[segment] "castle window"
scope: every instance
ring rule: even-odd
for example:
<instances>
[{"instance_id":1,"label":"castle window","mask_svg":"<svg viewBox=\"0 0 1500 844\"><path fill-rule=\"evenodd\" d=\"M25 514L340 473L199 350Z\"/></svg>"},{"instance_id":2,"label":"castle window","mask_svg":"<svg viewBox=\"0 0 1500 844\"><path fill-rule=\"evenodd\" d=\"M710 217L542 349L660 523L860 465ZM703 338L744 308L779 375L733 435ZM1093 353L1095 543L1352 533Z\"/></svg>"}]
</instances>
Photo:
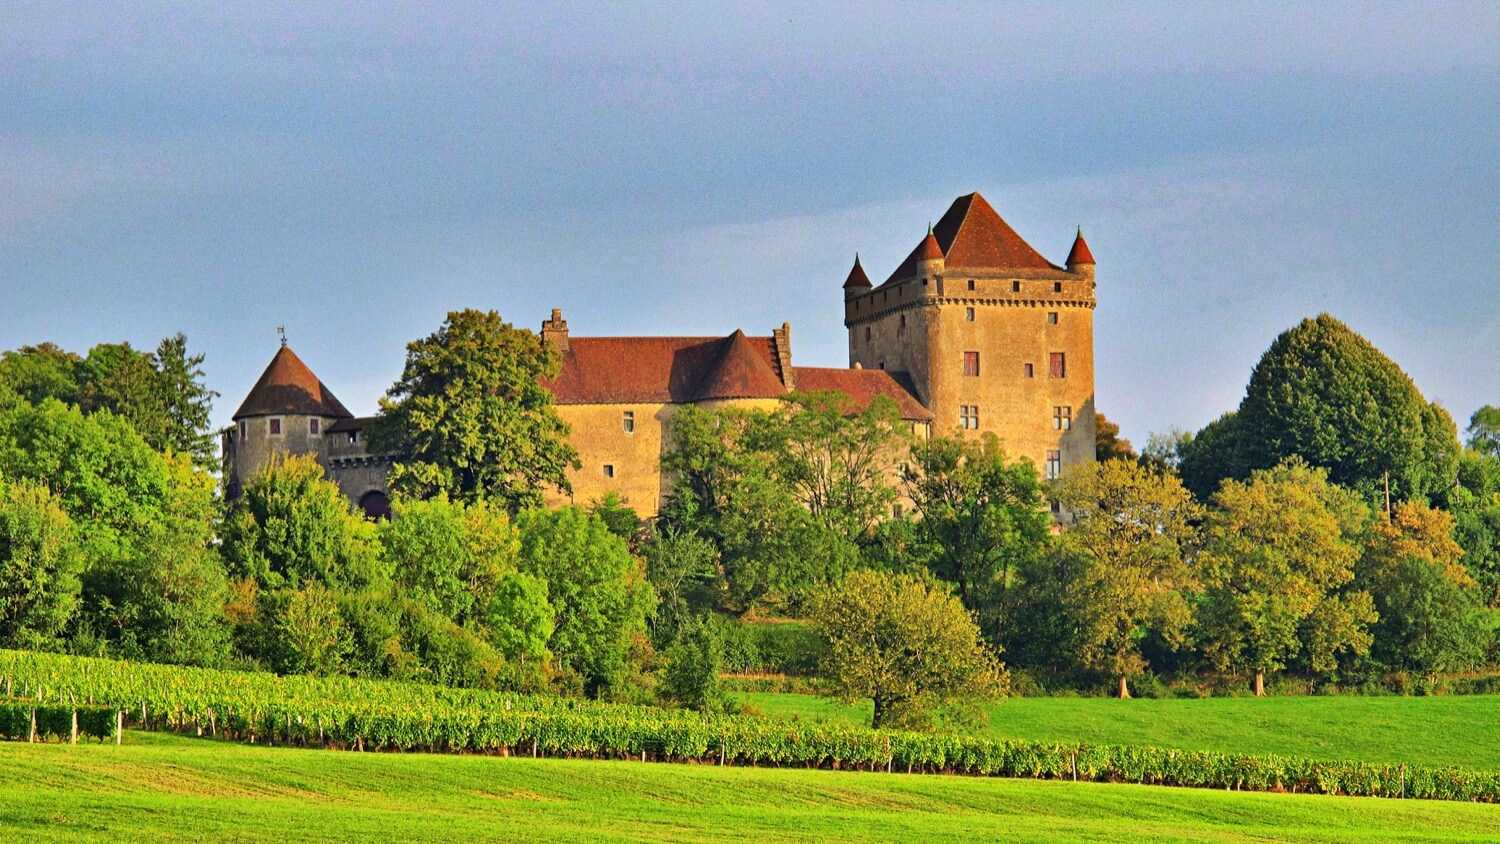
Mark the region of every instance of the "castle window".
<instances>
[{"instance_id":1,"label":"castle window","mask_svg":"<svg viewBox=\"0 0 1500 844\"><path fill-rule=\"evenodd\" d=\"M897 519L902 518L903 512L903 508L901 504L897 503L892 505L892 518Z\"/></svg>"},{"instance_id":2,"label":"castle window","mask_svg":"<svg viewBox=\"0 0 1500 844\"><path fill-rule=\"evenodd\" d=\"M1061 462L1060 451L1050 450L1047 453L1045 471L1047 480L1055 480L1061 475Z\"/></svg>"},{"instance_id":3,"label":"castle window","mask_svg":"<svg viewBox=\"0 0 1500 844\"><path fill-rule=\"evenodd\" d=\"M632 434L635 432L635 415L633 411L623 411L622 426L625 433Z\"/></svg>"},{"instance_id":4,"label":"castle window","mask_svg":"<svg viewBox=\"0 0 1500 844\"><path fill-rule=\"evenodd\" d=\"M268 423L269 427L269 434L272 436L282 436L282 420L279 418L271 418Z\"/></svg>"},{"instance_id":5,"label":"castle window","mask_svg":"<svg viewBox=\"0 0 1500 844\"><path fill-rule=\"evenodd\" d=\"M1021 290L1021 285L1020 281L1012 281L1012 292L1019 293Z\"/></svg>"},{"instance_id":6,"label":"castle window","mask_svg":"<svg viewBox=\"0 0 1500 844\"><path fill-rule=\"evenodd\" d=\"M1047 323L1054 325L1058 324L1058 312L1048 312L1047 317Z\"/></svg>"},{"instance_id":7,"label":"castle window","mask_svg":"<svg viewBox=\"0 0 1500 844\"><path fill-rule=\"evenodd\" d=\"M356 430L350 430L348 434L348 441L350 444L354 444L358 442L358 436L359 432Z\"/></svg>"},{"instance_id":8,"label":"castle window","mask_svg":"<svg viewBox=\"0 0 1500 844\"><path fill-rule=\"evenodd\" d=\"M1053 425L1054 429L1064 431L1071 430L1072 414L1072 409L1068 406L1054 406Z\"/></svg>"},{"instance_id":9,"label":"castle window","mask_svg":"<svg viewBox=\"0 0 1500 844\"><path fill-rule=\"evenodd\" d=\"M868 326L866 326L864 339L867 344L871 342L871 328Z\"/></svg>"},{"instance_id":10,"label":"castle window","mask_svg":"<svg viewBox=\"0 0 1500 844\"><path fill-rule=\"evenodd\" d=\"M976 316L975 308L971 307L965 308L965 315L966 321L973 322Z\"/></svg>"},{"instance_id":11,"label":"castle window","mask_svg":"<svg viewBox=\"0 0 1500 844\"><path fill-rule=\"evenodd\" d=\"M975 351L967 351L963 353L963 372L965 376L976 377L979 375L979 352Z\"/></svg>"},{"instance_id":12,"label":"castle window","mask_svg":"<svg viewBox=\"0 0 1500 844\"><path fill-rule=\"evenodd\" d=\"M1061 502L1057 500L1051 500L1050 505L1051 513L1055 516L1060 516L1062 512Z\"/></svg>"},{"instance_id":13,"label":"castle window","mask_svg":"<svg viewBox=\"0 0 1500 844\"><path fill-rule=\"evenodd\" d=\"M976 289L976 285L975 280L971 279L967 281L967 288L969 291L973 291Z\"/></svg>"},{"instance_id":14,"label":"castle window","mask_svg":"<svg viewBox=\"0 0 1500 844\"><path fill-rule=\"evenodd\" d=\"M245 439L247 436L247 429L248 423L242 419L238 425L239 436L241 440Z\"/></svg>"},{"instance_id":15,"label":"castle window","mask_svg":"<svg viewBox=\"0 0 1500 844\"><path fill-rule=\"evenodd\" d=\"M315 417L309 419L309 434L312 436L320 436L321 430L321 420Z\"/></svg>"},{"instance_id":16,"label":"castle window","mask_svg":"<svg viewBox=\"0 0 1500 844\"><path fill-rule=\"evenodd\" d=\"M603 464L603 474L606 479L613 479L616 474L614 464Z\"/></svg>"},{"instance_id":17,"label":"castle window","mask_svg":"<svg viewBox=\"0 0 1500 844\"><path fill-rule=\"evenodd\" d=\"M1049 355L1050 365L1050 377L1062 379L1066 377L1066 368L1065 353L1061 352L1054 352Z\"/></svg>"},{"instance_id":18,"label":"castle window","mask_svg":"<svg viewBox=\"0 0 1500 844\"><path fill-rule=\"evenodd\" d=\"M1029 378L1034 378L1034 365L1031 363L1024 363L1024 377Z\"/></svg>"},{"instance_id":19,"label":"castle window","mask_svg":"<svg viewBox=\"0 0 1500 844\"><path fill-rule=\"evenodd\" d=\"M1061 293L1063 289L1063 286L1061 282L1054 282L1054 293Z\"/></svg>"},{"instance_id":20,"label":"castle window","mask_svg":"<svg viewBox=\"0 0 1500 844\"><path fill-rule=\"evenodd\" d=\"M977 430L979 426L979 409L977 405L962 405L960 409L960 428L966 430Z\"/></svg>"},{"instance_id":21,"label":"castle window","mask_svg":"<svg viewBox=\"0 0 1500 844\"><path fill-rule=\"evenodd\" d=\"M899 318L899 328L903 330L906 326L906 315L902 314Z\"/></svg>"},{"instance_id":22,"label":"castle window","mask_svg":"<svg viewBox=\"0 0 1500 844\"><path fill-rule=\"evenodd\" d=\"M880 361L878 364L878 368L883 371L886 367L884 361Z\"/></svg>"}]
</instances>

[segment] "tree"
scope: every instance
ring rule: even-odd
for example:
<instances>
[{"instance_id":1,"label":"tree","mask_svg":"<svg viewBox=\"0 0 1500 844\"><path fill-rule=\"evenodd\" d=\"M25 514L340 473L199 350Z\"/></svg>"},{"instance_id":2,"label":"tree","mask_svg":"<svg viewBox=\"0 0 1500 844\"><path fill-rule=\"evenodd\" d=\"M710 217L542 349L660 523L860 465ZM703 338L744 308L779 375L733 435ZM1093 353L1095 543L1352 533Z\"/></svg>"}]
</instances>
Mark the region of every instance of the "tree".
<instances>
[{"instance_id":1,"label":"tree","mask_svg":"<svg viewBox=\"0 0 1500 844\"><path fill-rule=\"evenodd\" d=\"M0 353L0 384L28 403L38 405L48 398L54 398L66 404L78 404L80 391L80 366L82 359L76 354L63 350L51 342Z\"/></svg>"},{"instance_id":2,"label":"tree","mask_svg":"<svg viewBox=\"0 0 1500 844\"><path fill-rule=\"evenodd\" d=\"M0 477L0 644L7 648L51 650L59 646L58 638L78 608L81 586L79 578L84 562L71 520L55 495L41 484L25 480L9 482Z\"/></svg>"},{"instance_id":3,"label":"tree","mask_svg":"<svg viewBox=\"0 0 1500 844\"><path fill-rule=\"evenodd\" d=\"M1389 517L1382 516L1371 529L1357 572L1360 585L1372 594L1378 618L1374 625L1372 655L1382 663L1398 670L1419 672L1433 680L1440 673L1474 667L1479 663L1491 639L1480 590L1461 562L1463 551L1453 537L1454 520L1451 514L1417 502L1402 502Z\"/></svg>"},{"instance_id":4,"label":"tree","mask_svg":"<svg viewBox=\"0 0 1500 844\"><path fill-rule=\"evenodd\" d=\"M1245 471L1272 467L1292 455L1329 470L1329 481L1355 489L1372 502L1383 497L1386 482L1395 501L1438 494L1454 484L1459 452L1456 427L1447 411L1426 401L1406 373L1365 339L1328 314L1306 320L1277 337L1254 369L1238 414L1238 452L1243 458Z\"/></svg>"},{"instance_id":5,"label":"tree","mask_svg":"<svg viewBox=\"0 0 1500 844\"><path fill-rule=\"evenodd\" d=\"M729 708L729 701L724 691L719 674L724 657L724 644L714 626L701 617L692 617L682 625L675 640L663 655L661 694L667 699L682 707L706 712L722 712Z\"/></svg>"},{"instance_id":6,"label":"tree","mask_svg":"<svg viewBox=\"0 0 1500 844\"><path fill-rule=\"evenodd\" d=\"M311 581L301 588L277 590L263 593L259 616L264 627L261 651L271 669L279 673L327 675L345 673L352 648L349 634L344 624L338 594L319 582Z\"/></svg>"},{"instance_id":7,"label":"tree","mask_svg":"<svg viewBox=\"0 0 1500 844\"><path fill-rule=\"evenodd\" d=\"M645 619L655 598L623 540L611 533L603 521L573 506L552 510L537 508L519 513L516 523L521 535L520 571L538 577L547 584L547 597L556 615L550 647L560 667L581 677L589 694L597 695L618 684L627 661L633 635L645 631Z\"/></svg>"},{"instance_id":8,"label":"tree","mask_svg":"<svg viewBox=\"0 0 1500 844\"><path fill-rule=\"evenodd\" d=\"M1124 459L1133 460L1138 457L1128 439L1120 437L1120 425L1109 420L1101 413L1096 413L1096 460Z\"/></svg>"},{"instance_id":9,"label":"tree","mask_svg":"<svg viewBox=\"0 0 1500 844\"><path fill-rule=\"evenodd\" d=\"M1061 539L1073 563L1063 597L1064 608L1076 631L1079 664L1117 678L1119 697L1129 697L1128 677L1146 669L1140 643L1149 633L1173 649L1183 645L1191 613L1183 593L1194 585L1184 558L1196 540L1193 524L1200 510L1175 476L1126 460L1113 460L1073 467L1056 486L1056 496L1074 523Z\"/></svg>"},{"instance_id":10,"label":"tree","mask_svg":"<svg viewBox=\"0 0 1500 844\"><path fill-rule=\"evenodd\" d=\"M1273 470L1255 472L1248 482L1226 481L1219 489L1204 528L1204 547L1196 562L1204 593L1199 615L1208 656L1218 669L1252 671L1254 694L1264 696L1264 674L1281 670L1292 657L1305 650L1315 671L1332 670L1338 652L1365 653L1371 640L1366 627L1373 618L1369 593L1342 589L1351 581L1359 549L1339 515L1362 509L1344 490L1328 485L1326 473L1295 459ZM1307 642L1306 629L1347 633L1347 637L1324 635Z\"/></svg>"},{"instance_id":11,"label":"tree","mask_svg":"<svg viewBox=\"0 0 1500 844\"><path fill-rule=\"evenodd\" d=\"M719 573L716 567L717 551L713 543L692 531L662 524L645 548L646 574L658 597L659 603L653 619L654 638L659 643L666 644L675 640L680 627L692 617L694 609L712 606L714 595L720 591Z\"/></svg>"},{"instance_id":12,"label":"tree","mask_svg":"<svg viewBox=\"0 0 1500 844\"><path fill-rule=\"evenodd\" d=\"M1221 416L1196 433L1185 438L1179 443L1177 468L1183 484L1201 502L1209 502L1223 480L1230 478L1241 479L1248 476L1240 450L1243 437L1238 411L1231 411Z\"/></svg>"},{"instance_id":13,"label":"tree","mask_svg":"<svg viewBox=\"0 0 1500 844\"><path fill-rule=\"evenodd\" d=\"M829 645L819 672L830 684L834 697L849 704L868 697L874 701L873 727L879 728L912 728L930 725L934 710L953 703L974 702L999 696L1006 688L1006 673L994 654L984 643L973 617L943 584L909 575L857 570L846 575L842 583L817 593L810 606L813 625Z\"/></svg>"},{"instance_id":14,"label":"tree","mask_svg":"<svg viewBox=\"0 0 1500 844\"><path fill-rule=\"evenodd\" d=\"M1500 408L1486 404L1472 414L1467 431L1469 438L1468 444L1471 449L1490 457L1500 459Z\"/></svg>"},{"instance_id":15,"label":"tree","mask_svg":"<svg viewBox=\"0 0 1500 844\"><path fill-rule=\"evenodd\" d=\"M542 503L541 490L548 487L570 492L566 471L579 465L565 425L557 414L552 394L541 382L557 376L561 366L558 352L529 331L512 327L493 311L452 311L434 335L409 343L403 374L382 399L379 418L371 433L371 449L397 455L389 480L393 491L412 499L443 492L456 501L495 499L513 512Z\"/></svg>"},{"instance_id":16,"label":"tree","mask_svg":"<svg viewBox=\"0 0 1500 844\"><path fill-rule=\"evenodd\" d=\"M922 545L932 551L930 566L937 576L956 585L961 602L972 611L985 606L1003 608L1014 568L1038 554L1050 535L1051 521L1035 468L1025 460L1008 464L996 438L987 434L983 439L935 438L914 449L912 467L907 476L907 492L919 517L915 525Z\"/></svg>"},{"instance_id":17,"label":"tree","mask_svg":"<svg viewBox=\"0 0 1500 844\"><path fill-rule=\"evenodd\" d=\"M216 665L228 651L222 610L227 589L222 565L213 547L214 480L193 468L185 456L156 453L126 421L105 410L85 417L79 409L48 398L36 407L25 403L0 416L0 475L47 484L74 522L87 562L82 577L82 603L76 626L79 637L100 637L120 657Z\"/></svg>"},{"instance_id":18,"label":"tree","mask_svg":"<svg viewBox=\"0 0 1500 844\"><path fill-rule=\"evenodd\" d=\"M180 333L162 340L151 359L154 365L153 386L161 412L159 425L154 427L156 440L150 434L142 434L160 450L168 450L188 455L200 469L211 470L218 468L218 457L210 428L212 403L218 394L204 386L205 374L201 367L205 355L188 355L186 335Z\"/></svg>"}]
</instances>

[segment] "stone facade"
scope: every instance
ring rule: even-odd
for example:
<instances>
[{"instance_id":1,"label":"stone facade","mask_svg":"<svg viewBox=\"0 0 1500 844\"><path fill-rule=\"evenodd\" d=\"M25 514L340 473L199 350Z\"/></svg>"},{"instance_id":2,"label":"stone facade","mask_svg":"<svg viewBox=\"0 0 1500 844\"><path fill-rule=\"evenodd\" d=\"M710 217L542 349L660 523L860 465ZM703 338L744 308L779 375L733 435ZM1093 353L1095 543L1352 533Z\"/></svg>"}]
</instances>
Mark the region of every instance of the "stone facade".
<instances>
[{"instance_id":1,"label":"stone facade","mask_svg":"<svg viewBox=\"0 0 1500 844\"><path fill-rule=\"evenodd\" d=\"M895 400L915 436L996 434L1011 455L1029 459L1045 477L1054 476L1065 467L1094 460L1095 432L1093 358L1094 260L1080 233L1064 267L1050 263L1019 237L977 193L960 197L886 281L874 287L857 259L844 286L850 369L807 368L793 365L790 325L755 338L738 331L726 337L573 337L559 309L541 325L541 340L559 350L563 363L560 375L548 384L582 465L570 473L572 496L552 493L550 503L589 503L613 492L644 517L658 513L670 482L661 472L661 455L671 448L671 421L684 405L776 408L793 389L839 390L861 405L883 395ZM390 460L367 452L363 432L367 419L355 419L288 348L282 347L222 436L230 496L277 453L312 453L347 496L375 517L389 512L386 483Z\"/></svg>"}]
</instances>

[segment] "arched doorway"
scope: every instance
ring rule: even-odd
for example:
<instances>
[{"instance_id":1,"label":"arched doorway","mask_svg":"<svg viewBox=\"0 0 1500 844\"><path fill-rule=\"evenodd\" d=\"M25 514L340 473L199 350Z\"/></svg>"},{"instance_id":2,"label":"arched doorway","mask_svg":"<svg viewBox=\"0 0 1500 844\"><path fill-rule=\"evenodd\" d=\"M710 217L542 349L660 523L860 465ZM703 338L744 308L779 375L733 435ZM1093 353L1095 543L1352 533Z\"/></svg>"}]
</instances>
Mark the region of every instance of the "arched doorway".
<instances>
[{"instance_id":1,"label":"arched doorway","mask_svg":"<svg viewBox=\"0 0 1500 844\"><path fill-rule=\"evenodd\" d=\"M366 493L360 498L359 505L366 517L372 520L390 519L391 510L388 496L383 491L373 490Z\"/></svg>"}]
</instances>

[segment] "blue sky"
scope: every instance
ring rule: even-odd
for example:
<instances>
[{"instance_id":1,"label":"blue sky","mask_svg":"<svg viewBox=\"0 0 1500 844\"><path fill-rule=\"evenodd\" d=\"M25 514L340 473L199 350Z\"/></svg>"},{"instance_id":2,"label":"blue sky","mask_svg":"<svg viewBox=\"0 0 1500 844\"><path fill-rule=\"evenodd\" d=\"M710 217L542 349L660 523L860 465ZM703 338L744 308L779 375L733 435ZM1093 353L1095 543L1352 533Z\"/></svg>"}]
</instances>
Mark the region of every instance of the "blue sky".
<instances>
[{"instance_id":1,"label":"blue sky","mask_svg":"<svg viewBox=\"0 0 1500 844\"><path fill-rule=\"evenodd\" d=\"M1060 263L1080 223L1098 260L1097 405L1137 440L1171 427L1196 428L1237 403L1253 364L1278 331L1325 310L1367 335L1462 421L1481 403L1500 403L1498 238L1500 218L1500 3L1228 4L774 4L732 9L590 3L488 9L480 4L61 4L10 1L0 15L0 349L48 340L79 350L120 338L145 347L180 329L203 354L224 423L275 350L277 325L285 325L295 349L353 411L366 414L400 371L405 342L433 331L450 308L490 308L531 329L559 306L576 334L759 334L790 320L799 364L846 365L840 285L856 249L876 278L886 275L957 195L977 189L1043 254Z\"/></svg>"}]
</instances>

